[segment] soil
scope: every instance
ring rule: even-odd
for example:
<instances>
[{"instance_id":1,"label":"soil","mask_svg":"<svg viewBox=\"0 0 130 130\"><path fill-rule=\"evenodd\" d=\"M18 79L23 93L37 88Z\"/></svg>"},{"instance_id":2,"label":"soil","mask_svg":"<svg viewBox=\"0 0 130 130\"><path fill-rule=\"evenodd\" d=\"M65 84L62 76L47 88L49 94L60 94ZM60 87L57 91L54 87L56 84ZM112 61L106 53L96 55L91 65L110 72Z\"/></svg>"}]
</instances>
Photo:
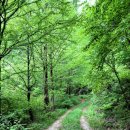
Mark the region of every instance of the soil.
<instances>
[{"instance_id":1,"label":"soil","mask_svg":"<svg viewBox=\"0 0 130 130\"><path fill-rule=\"evenodd\" d=\"M62 116L57 120L47 129L45 130L60 130L62 127L62 122L63 120L71 110L72 109L69 110Z\"/></svg>"},{"instance_id":2,"label":"soil","mask_svg":"<svg viewBox=\"0 0 130 130\"><path fill-rule=\"evenodd\" d=\"M82 115L80 119L80 124L82 129L85 130L92 130L92 128L90 127L88 122L85 116ZM84 113L86 110L86 108L83 108L82 112Z\"/></svg>"}]
</instances>

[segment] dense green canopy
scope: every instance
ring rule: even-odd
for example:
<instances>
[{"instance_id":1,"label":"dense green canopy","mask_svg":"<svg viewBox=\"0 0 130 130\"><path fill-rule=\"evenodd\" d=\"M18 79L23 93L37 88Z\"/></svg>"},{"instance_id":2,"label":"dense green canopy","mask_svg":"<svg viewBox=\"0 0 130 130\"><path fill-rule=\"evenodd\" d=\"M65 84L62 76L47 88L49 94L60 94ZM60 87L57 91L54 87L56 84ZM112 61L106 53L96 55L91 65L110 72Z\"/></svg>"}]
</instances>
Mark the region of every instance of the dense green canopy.
<instances>
[{"instance_id":1,"label":"dense green canopy","mask_svg":"<svg viewBox=\"0 0 130 130\"><path fill-rule=\"evenodd\" d=\"M98 1L62 0L1 0L0 7L0 72L0 78L1 82L0 95L1 120L0 127L1 130L23 130L29 128L33 130L38 130L46 128L68 109L79 104L83 99L87 100L86 107L88 107L87 114L88 120L91 126L95 129L105 130L106 129L116 129L120 130L124 129L129 130L130 126L130 48L130 7L129 9L130 1L128 0L96 0ZM81 112L76 109L69 115L74 115L75 120L80 118ZM68 130L70 124L65 123L67 119L63 123L64 129ZM71 130L79 130L78 126L74 127L72 126ZM81 105L80 109L85 107ZM75 125L78 124L74 122Z\"/></svg>"}]
</instances>

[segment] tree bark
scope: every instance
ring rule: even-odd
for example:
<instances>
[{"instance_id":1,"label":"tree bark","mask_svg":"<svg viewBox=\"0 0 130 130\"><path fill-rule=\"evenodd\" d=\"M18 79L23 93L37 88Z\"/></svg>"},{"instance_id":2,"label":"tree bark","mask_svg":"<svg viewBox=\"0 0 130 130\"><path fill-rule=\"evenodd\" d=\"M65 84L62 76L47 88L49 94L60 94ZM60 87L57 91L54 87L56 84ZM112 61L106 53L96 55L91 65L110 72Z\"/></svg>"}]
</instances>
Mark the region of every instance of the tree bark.
<instances>
[{"instance_id":1,"label":"tree bark","mask_svg":"<svg viewBox=\"0 0 130 130\"><path fill-rule=\"evenodd\" d=\"M67 93L69 96L70 98L71 92L71 80L69 78L68 81ZM69 71L68 76L71 76L71 71Z\"/></svg>"},{"instance_id":2,"label":"tree bark","mask_svg":"<svg viewBox=\"0 0 130 130\"><path fill-rule=\"evenodd\" d=\"M1 108L2 104L1 100L2 102L2 96L1 83L1 79L2 81L1 74L1 63L2 59L0 57L0 114L2 114L2 109Z\"/></svg>"},{"instance_id":3,"label":"tree bark","mask_svg":"<svg viewBox=\"0 0 130 130\"><path fill-rule=\"evenodd\" d=\"M44 47L44 61L45 59L44 66L44 97L45 95L44 99L44 103L48 106L49 102L49 98L48 87L48 51L47 42Z\"/></svg>"},{"instance_id":4,"label":"tree bark","mask_svg":"<svg viewBox=\"0 0 130 130\"><path fill-rule=\"evenodd\" d=\"M1 49L2 39L2 23L1 19L2 15L2 3L0 3L0 8L1 6L0 11L0 52L2 48ZM1 100L2 102L2 97L1 94L2 96L1 85L1 64L2 58L2 54L0 54L0 115L2 112L1 108L2 104Z\"/></svg>"},{"instance_id":5,"label":"tree bark","mask_svg":"<svg viewBox=\"0 0 130 130\"><path fill-rule=\"evenodd\" d=\"M27 95L28 107L28 111L30 119L32 122L34 119L33 112L31 106L30 106L31 92L30 78L31 77L30 70L30 59L31 61L30 56L30 46L28 43L27 48Z\"/></svg>"},{"instance_id":6,"label":"tree bark","mask_svg":"<svg viewBox=\"0 0 130 130\"><path fill-rule=\"evenodd\" d=\"M55 99L54 90L53 77L53 63L52 54L52 50L50 48L50 79L52 91L52 98L51 96L52 104L52 110L56 109L55 108Z\"/></svg>"}]
</instances>

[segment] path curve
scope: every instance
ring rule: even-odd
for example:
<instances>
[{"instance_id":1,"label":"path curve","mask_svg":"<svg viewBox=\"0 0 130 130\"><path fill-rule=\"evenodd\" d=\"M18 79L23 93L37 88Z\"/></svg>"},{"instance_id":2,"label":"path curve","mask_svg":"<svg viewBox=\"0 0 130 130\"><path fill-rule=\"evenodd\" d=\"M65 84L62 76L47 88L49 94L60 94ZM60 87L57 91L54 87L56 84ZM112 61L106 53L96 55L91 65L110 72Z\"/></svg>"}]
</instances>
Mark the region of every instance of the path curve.
<instances>
[{"instance_id":1,"label":"path curve","mask_svg":"<svg viewBox=\"0 0 130 130\"><path fill-rule=\"evenodd\" d=\"M62 126L62 122L63 120L71 110L72 109L69 110L62 116L57 120L47 129L45 130L60 130Z\"/></svg>"},{"instance_id":2,"label":"path curve","mask_svg":"<svg viewBox=\"0 0 130 130\"><path fill-rule=\"evenodd\" d=\"M80 119L80 124L82 129L85 130L92 130L92 128L90 127L88 122L85 116L82 115ZM83 108L82 112L84 113L86 110L86 108Z\"/></svg>"}]
</instances>

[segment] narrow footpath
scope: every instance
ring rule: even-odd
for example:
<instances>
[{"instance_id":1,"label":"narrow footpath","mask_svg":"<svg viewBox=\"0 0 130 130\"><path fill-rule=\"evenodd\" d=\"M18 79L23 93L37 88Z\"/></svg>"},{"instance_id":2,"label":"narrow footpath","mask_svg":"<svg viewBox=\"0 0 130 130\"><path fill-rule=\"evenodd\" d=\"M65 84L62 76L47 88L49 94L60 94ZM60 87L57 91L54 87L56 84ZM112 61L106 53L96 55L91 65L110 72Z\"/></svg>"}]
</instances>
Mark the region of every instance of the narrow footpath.
<instances>
[{"instance_id":1,"label":"narrow footpath","mask_svg":"<svg viewBox=\"0 0 130 130\"><path fill-rule=\"evenodd\" d=\"M83 115L82 115L80 119L80 123L82 130L92 130L92 128L90 127L88 122L85 116ZM83 108L82 113L84 113L86 110L86 108Z\"/></svg>"},{"instance_id":2,"label":"narrow footpath","mask_svg":"<svg viewBox=\"0 0 130 130\"><path fill-rule=\"evenodd\" d=\"M72 110L71 109L69 110L62 116L57 120L47 129L45 130L60 130L62 127L62 122L64 118L68 115L68 112L69 114Z\"/></svg>"},{"instance_id":3,"label":"narrow footpath","mask_svg":"<svg viewBox=\"0 0 130 130\"><path fill-rule=\"evenodd\" d=\"M47 129L45 130L61 130L62 126L62 122L65 117L73 110L71 109L69 110L62 116L57 120ZM86 118L83 113L85 113L85 112L87 108L86 107L82 109L82 115L80 119L80 125L82 130L93 130L89 125L89 124Z\"/></svg>"}]
</instances>

